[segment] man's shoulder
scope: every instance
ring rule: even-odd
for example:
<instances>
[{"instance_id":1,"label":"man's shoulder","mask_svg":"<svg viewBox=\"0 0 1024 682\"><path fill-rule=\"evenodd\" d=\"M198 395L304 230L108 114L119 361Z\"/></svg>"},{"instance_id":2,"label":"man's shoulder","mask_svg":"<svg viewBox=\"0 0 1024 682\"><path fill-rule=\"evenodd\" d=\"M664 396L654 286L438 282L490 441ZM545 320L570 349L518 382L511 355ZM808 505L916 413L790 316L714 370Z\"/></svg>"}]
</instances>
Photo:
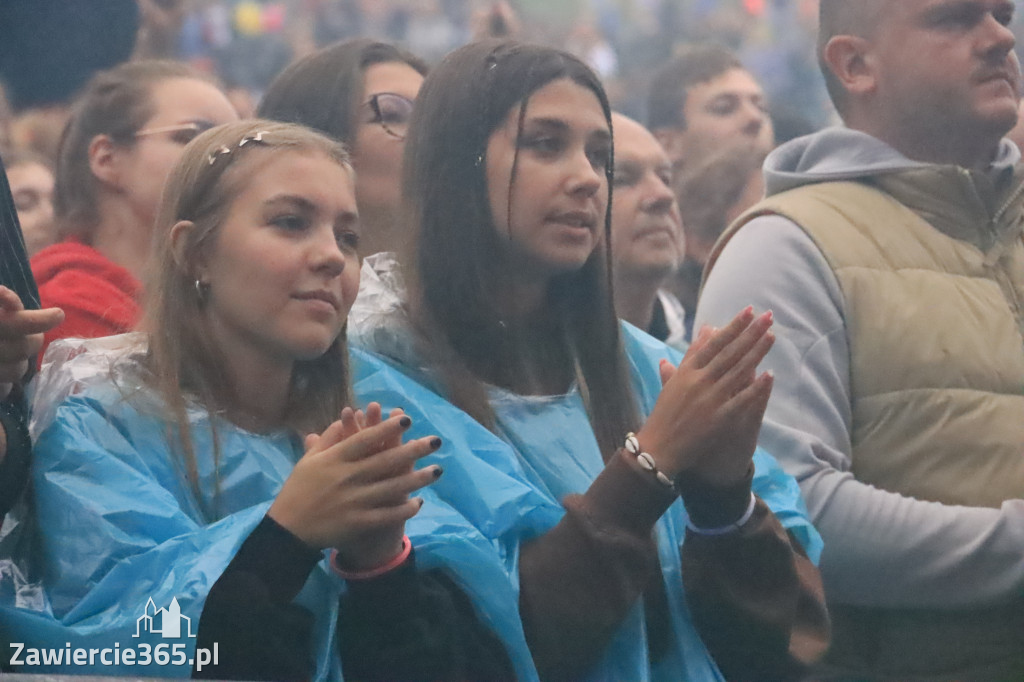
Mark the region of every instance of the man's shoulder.
<instances>
[{"instance_id":1,"label":"man's shoulder","mask_svg":"<svg viewBox=\"0 0 1024 682\"><path fill-rule=\"evenodd\" d=\"M740 242L761 252L762 261L796 257L819 270L819 258L832 263L834 255L849 251L851 243L871 242L880 225L909 223L918 220L911 210L880 189L859 181L829 181L800 186L762 200L734 222L716 243L709 261L709 267L719 267L718 262L727 251L735 252Z\"/></svg>"},{"instance_id":2,"label":"man's shoulder","mask_svg":"<svg viewBox=\"0 0 1024 682\"><path fill-rule=\"evenodd\" d=\"M694 324L697 329L704 323L720 326L725 323L743 307L752 304L759 310L772 309L779 320L789 320L788 326L792 329L805 325L812 326L804 336L808 345L842 324L842 296L836 276L818 245L806 232L789 219L777 214L766 214L754 218L718 251L715 261L708 266Z\"/></svg>"},{"instance_id":3,"label":"man's shoulder","mask_svg":"<svg viewBox=\"0 0 1024 682\"><path fill-rule=\"evenodd\" d=\"M737 219L736 224L742 226L761 216L770 215L780 215L799 225L801 216L809 214L811 218L820 213L832 213L838 211L847 214L853 209L859 212L881 204L891 204L893 200L888 194L866 182L855 180L832 180L805 184L764 198Z\"/></svg>"},{"instance_id":4,"label":"man's shoulder","mask_svg":"<svg viewBox=\"0 0 1024 682\"><path fill-rule=\"evenodd\" d=\"M744 222L735 224L716 244L705 270L705 288L713 274L726 270L730 272L729 276L744 279L766 272L786 271L809 264L816 266L823 258L820 247L799 222L792 216L765 206L763 210L750 214Z\"/></svg>"}]
</instances>

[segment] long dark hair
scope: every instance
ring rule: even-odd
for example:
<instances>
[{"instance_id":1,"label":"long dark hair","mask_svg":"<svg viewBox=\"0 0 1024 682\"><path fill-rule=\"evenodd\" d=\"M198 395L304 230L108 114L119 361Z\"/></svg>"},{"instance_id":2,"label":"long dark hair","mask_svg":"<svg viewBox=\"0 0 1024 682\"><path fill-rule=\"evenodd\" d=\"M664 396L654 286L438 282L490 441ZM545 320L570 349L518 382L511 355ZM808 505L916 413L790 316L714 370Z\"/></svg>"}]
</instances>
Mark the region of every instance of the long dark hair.
<instances>
[{"instance_id":1,"label":"long dark hair","mask_svg":"<svg viewBox=\"0 0 1024 682\"><path fill-rule=\"evenodd\" d=\"M431 72L422 86L406 140L403 189L408 221L416 230L410 253L404 254L412 317L426 341L424 348L454 403L489 428L495 425L484 382L515 388L508 369L520 366L522 357L536 357L537 350L500 315L497 296L508 272L501 255L505 252L491 212L485 171L488 140L516 105L520 105L519 135L530 95L551 82L565 77L595 93L611 130L611 110L599 78L583 63L570 54L549 48L504 41L483 41L456 50ZM627 431L634 430L638 420L611 291L609 242L611 203L609 196L604 238L581 269L554 278L548 290L547 313L555 321L556 349L546 360L563 365L554 368L576 376L600 447L606 458L618 447ZM612 161L607 163L608 188L612 185Z\"/></svg>"},{"instance_id":2,"label":"long dark hair","mask_svg":"<svg viewBox=\"0 0 1024 682\"><path fill-rule=\"evenodd\" d=\"M301 124L327 134L351 148L358 125L356 115L362 94L365 70L374 64L397 62L407 64L424 76L428 70L426 64L415 56L392 45L367 38L360 38L334 44L319 50L293 63L273 80L260 103L257 114L261 118Z\"/></svg>"}]
</instances>

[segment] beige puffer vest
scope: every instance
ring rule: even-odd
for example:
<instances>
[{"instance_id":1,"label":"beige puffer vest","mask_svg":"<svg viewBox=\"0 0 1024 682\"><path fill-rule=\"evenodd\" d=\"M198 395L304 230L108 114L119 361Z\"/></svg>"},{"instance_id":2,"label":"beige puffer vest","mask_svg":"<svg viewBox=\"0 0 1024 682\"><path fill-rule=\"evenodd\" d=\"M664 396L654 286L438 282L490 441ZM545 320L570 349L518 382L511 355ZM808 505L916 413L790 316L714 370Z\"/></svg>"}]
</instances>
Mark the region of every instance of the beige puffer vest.
<instances>
[{"instance_id":1,"label":"beige puffer vest","mask_svg":"<svg viewBox=\"0 0 1024 682\"><path fill-rule=\"evenodd\" d=\"M921 177L887 176L878 181L939 224L935 227L887 193L856 181L805 186L767 199L738 220L716 245L711 263L732 234L757 215L778 214L800 226L818 246L837 277L842 293L850 352L853 470L858 480L919 499L974 506L998 507L1005 499L1024 497L1024 243L1022 239L1024 194L1017 193L993 219L965 177L943 184L949 176L935 172L929 183L942 191L942 202L923 203L929 191L919 191Z\"/></svg>"},{"instance_id":2,"label":"beige puffer vest","mask_svg":"<svg viewBox=\"0 0 1024 682\"><path fill-rule=\"evenodd\" d=\"M1005 500L1024 497L1024 246L1024 192L1018 175L1002 189L959 168L931 168L875 178L873 183L839 182L806 186L768 198L739 219L716 244L707 270L732 236L755 216L781 214L802 228L819 247L840 284L850 352L853 470L858 480L908 496L950 504L997 507ZM876 679L1024 680L1024 599L971 611L909 611L833 607L834 641L821 674Z\"/></svg>"}]
</instances>

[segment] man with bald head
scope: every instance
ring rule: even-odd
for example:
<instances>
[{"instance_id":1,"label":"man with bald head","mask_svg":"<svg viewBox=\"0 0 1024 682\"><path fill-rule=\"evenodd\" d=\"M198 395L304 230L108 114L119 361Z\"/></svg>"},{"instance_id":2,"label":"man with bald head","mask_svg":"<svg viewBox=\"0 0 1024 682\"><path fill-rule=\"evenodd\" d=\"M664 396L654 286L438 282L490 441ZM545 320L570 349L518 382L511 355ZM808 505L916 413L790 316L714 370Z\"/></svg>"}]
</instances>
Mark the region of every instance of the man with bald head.
<instances>
[{"instance_id":1,"label":"man with bald head","mask_svg":"<svg viewBox=\"0 0 1024 682\"><path fill-rule=\"evenodd\" d=\"M661 288L678 268L682 249L682 231L678 208L671 187L672 165L664 149L649 131L637 122L619 113L612 115L615 153L615 178L611 233L616 311L620 317L679 350L686 350L685 313L677 298Z\"/></svg>"},{"instance_id":2,"label":"man with bald head","mask_svg":"<svg viewBox=\"0 0 1024 682\"><path fill-rule=\"evenodd\" d=\"M826 542L821 567L833 617L834 639L822 677L881 680L1024 680L1024 181L1018 148L1003 138L1017 120L1020 74L1009 24L1015 11L1012 0L821 0L820 58L831 96L846 125L781 146L765 162L767 198L730 227L713 249L695 324L723 325L735 309L749 304L774 310L777 341L766 362L775 374L775 386L761 440L799 480L811 513Z\"/></svg>"}]
</instances>

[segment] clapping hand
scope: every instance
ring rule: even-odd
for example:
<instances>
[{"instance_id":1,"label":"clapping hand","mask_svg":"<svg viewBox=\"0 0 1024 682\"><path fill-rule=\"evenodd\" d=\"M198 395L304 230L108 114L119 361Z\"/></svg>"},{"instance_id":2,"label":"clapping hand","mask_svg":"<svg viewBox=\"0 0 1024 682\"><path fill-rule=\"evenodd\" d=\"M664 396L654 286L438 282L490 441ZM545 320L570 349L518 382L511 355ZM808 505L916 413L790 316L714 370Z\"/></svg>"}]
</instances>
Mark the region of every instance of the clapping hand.
<instances>
[{"instance_id":1,"label":"clapping hand","mask_svg":"<svg viewBox=\"0 0 1024 682\"><path fill-rule=\"evenodd\" d=\"M637 436L641 448L653 457L659 469L671 478L694 476L711 485L728 486L742 479L748 472L773 382L771 373L757 374L756 368L773 345L774 337L770 330L773 320L771 311L755 317L752 308L746 308L721 330L703 328L677 369L666 362L662 364L663 390L649 418Z\"/></svg>"},{"instance_id":2,"label":"clapping hand","mask_svg":"<svg viewBox=\"0 0 1024 682\"><path fill-rule=\"evenodd\" d=\"M365 413L345 407L339 420L333 423L321 434L306 436L304 456L297 464L268 512L273 519L312 547L338 549L338 563L348 570L364 570L385 563L401 551L405 522L419 511L423 500L409 497L411 493L437 480L442 470L437 465L414 470L414 462L440 448L440 438L430 436L402 443L402 435L411 425L411 419L397 408L385 419L379 404L371 402Z\"/></svg>"}]
</instances>

